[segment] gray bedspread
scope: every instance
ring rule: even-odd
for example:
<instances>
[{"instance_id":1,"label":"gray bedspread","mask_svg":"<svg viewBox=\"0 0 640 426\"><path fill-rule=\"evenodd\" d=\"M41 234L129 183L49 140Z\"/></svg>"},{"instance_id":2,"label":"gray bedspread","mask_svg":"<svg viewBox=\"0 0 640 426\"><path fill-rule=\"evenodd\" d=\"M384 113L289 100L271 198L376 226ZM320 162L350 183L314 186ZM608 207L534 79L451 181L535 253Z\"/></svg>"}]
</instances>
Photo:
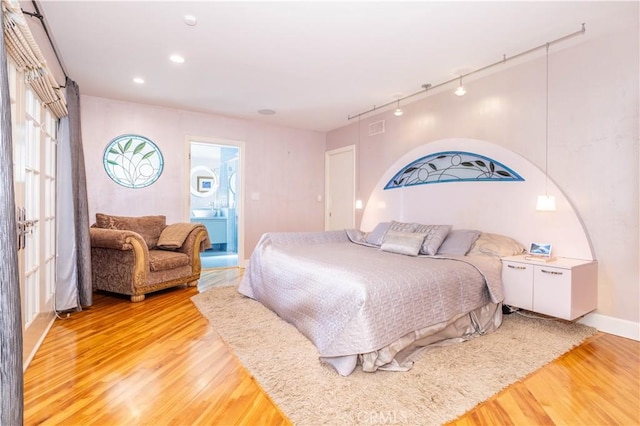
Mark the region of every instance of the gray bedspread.
<instances>
[{"instance_id":1,"label":"gray bedspread","mask_svg":"<svg viewBox=\"0 0 640 426\"><path fill-rule=\"evenodd\" d=\"M239 287L239 292L260 302L296 327L315 344L322 359L337 359L375 352L390 345L409 333L434 327L439 330L466 314L492 304L498 304L503 298L499 259L484 257L441 258L430 256L414 257L384 252L377 249L352 243L344 230L312 233L272 233L264 235L253 252ZM355 365L350 366L340 374L349 374Z\"/></svg>"}]
</instances>

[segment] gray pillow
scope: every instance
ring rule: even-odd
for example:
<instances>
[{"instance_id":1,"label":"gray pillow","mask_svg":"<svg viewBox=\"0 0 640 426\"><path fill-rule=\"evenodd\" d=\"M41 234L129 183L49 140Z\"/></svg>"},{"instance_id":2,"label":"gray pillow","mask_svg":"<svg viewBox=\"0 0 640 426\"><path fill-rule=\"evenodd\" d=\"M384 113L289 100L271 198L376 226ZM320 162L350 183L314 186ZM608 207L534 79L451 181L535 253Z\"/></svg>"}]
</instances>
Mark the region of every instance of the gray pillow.
<instances>
[{"instance_id":1,"label":"gray pillow","mask_svg":"<svg viewBox=\"0 0 640 426\"><path fill-rule=\"evenodd\" d=\"M466 255L474 243L478 238L482 232L475 230L451 230L438 249L437 254L440 255L458 255L462 256Z\"/></svg>"},{"instance_id":2,"label":"gray pillow","mask_svg":"<svg viewBox=\"0 0 640 426\"><path fill-rule=\"evenodd\" d=\"M401 232L389 230L385 236L382 244L379 250L400 254L412 256L417 256L419 252L426 234L422 233L408 232Z\"/></svg>"},{"instance_id":3,"label":"gray pillow","mask_svg":"<svg viewBox=\"0 0 640 426\"><path fill-rule=\"evenodd\" d=\"M418 225L419 224L413 223L408 223L393 221L391 221L390 227L389 229L394 231L403 232L415 232L415 230Z\"/></svg>"},{"instance_id":4,"label":"gray pillow","mask_svg":"<svg viewBox=\"0 0 640 426\"><path fill-rule=\"evenodd\" d=\"M381 222L370 232L366 236L365 240L367 243L375 245L379 247L382 243L385 236L391 225L391 222Z\"/></svg>"},{"instance_id":5,"label":"gray pillow","mask_svg":"<svg viewBox=\"0 0 640 426\"><path fill-rule=\"evenodd\" d=\"M357 243L366 243L365 236L365 235L362 231L355 229L345 229L346 232L348 237L352 242Z\"/></svg>"},{"instance_id":6,"label":"gray pillow","mask_svg":"<svg viewBox=\"0 0 640 426\"><path fill-rule=\"evenodd\" d=\"M413 232L422 233L426 234L420 250L420 254L435 255L441 245L450 231L452 227L451 225L427 225L415 224L416 226Z\"/></svg>"}]
</instances>

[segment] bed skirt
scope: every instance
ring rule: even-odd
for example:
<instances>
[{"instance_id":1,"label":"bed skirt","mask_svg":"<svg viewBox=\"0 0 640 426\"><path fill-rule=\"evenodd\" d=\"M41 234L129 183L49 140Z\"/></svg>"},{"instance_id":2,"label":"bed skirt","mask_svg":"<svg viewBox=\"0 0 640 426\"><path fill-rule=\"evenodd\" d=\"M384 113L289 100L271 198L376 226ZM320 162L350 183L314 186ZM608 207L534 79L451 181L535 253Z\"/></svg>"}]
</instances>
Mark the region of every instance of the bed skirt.
<instances>
[{"instance_id":1,"label":"bed skirt","mask_svg":"<svg viewBox=\"0 0 640 426\"><path fill-rule=\"evenodd\" d=\"M490 302L484 306L440 324L436 324L407 334L385 347L375 351L362 354L333 357L321 357L320 360L333 366L340 375L347 376L360 364L364 372L373 372L377 370L390 371L407 371L428 349L462 342L494 331L502 324L502 303L496 303Z\"/></svg>"}]
</instances>

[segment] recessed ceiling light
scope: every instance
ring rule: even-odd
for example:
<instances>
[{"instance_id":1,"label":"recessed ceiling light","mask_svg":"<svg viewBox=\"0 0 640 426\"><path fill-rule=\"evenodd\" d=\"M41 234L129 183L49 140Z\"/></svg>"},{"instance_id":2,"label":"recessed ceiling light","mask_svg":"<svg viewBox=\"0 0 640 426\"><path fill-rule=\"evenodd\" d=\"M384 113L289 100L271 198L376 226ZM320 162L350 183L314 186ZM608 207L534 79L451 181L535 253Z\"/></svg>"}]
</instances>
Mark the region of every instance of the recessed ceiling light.
<instances>
[{"instance_id":1,"label":"recessed ceiling light","mask_svg":"<svg viewBox=\"0 0 640 426\"><path fill-rule=\"evenodd\" d=\"M184 17L184 21L186 25L190 26L194 26L197 24L197 20L195 16L191 15L185 15Z\"/></svg>"},{"instance_id":2,"label":"recessed ceiling light","mask_svg":"<svg viewBox=\"0 0 640 426\"><path fill-rule=\"evenodd\" d=\"M274 110L270 109L261 109L257 111L259 112L257 113L264 115L273 115L277 113Z\"/></svg>"},{"instance_id":3,"label":"recessed ceiling light","mask_svg":"<svg viewBox=\"0 0 640 426\"><path fill-rule=\"evenodd\" d=\"M144 84L145 82L145 80L139 77L135 77L134 79L133 77L133 82L137 84Z\"/></svg>"},{"instance_id":4,"label":"recessed ceiling light","mask_svg":"<svg viewBox=\"0 0 640 426\"><path fill-rule=\"evenodd\" d=\"M169 59L173 62L176 63L183 63L185 62L185 58L183 56L176 54L172 55L171 55Z\"/></svg>"}]
</instances>

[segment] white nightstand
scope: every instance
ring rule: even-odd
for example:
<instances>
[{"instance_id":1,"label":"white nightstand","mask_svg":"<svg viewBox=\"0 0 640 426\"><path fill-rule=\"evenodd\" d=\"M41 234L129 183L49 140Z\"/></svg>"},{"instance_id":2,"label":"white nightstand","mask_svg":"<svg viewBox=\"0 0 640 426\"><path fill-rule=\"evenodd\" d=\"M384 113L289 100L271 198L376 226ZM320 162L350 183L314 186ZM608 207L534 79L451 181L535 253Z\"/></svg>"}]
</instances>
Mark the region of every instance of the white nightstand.
<instances>
[{"instance_id":1,"label":"white nightstand","mask_svg":"<svg viewBox=\"0 0 640 426\"><path fill-rule=\"evenodd\" d=\"M568 320L573 320L597 308L597 262L593 261L564 258L559 258L549 262L543 262L526 259L524 255L502 258L502 277L505 297L504 304Z\"/></svg>"}]
</instances>

